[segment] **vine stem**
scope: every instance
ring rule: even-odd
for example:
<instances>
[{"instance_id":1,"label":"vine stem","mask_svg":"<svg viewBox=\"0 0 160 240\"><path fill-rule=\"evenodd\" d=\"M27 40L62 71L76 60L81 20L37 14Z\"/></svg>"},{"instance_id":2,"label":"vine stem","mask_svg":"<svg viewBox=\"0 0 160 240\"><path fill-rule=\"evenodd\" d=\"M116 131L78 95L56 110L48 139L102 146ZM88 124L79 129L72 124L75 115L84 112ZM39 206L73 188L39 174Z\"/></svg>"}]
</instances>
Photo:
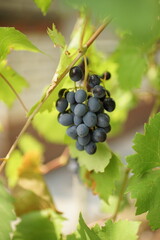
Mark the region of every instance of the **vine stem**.
<instances>
[{"instance_id":1,"label":"vine stem","mask_svg":"<svg viewBox=\"0 0 160 240\"><path fill-rule=\"evenodd\" d=\"M113 220L115 221L119 212L120 208L121 202L123 199L124 192L125 192L129 177L130 170L131 169L127 168L125 170L124 178L122 183L121 188L118 199L118 202L116 207L115 212L112 217Z\"/></svg>"},{"instance_id":2,"label":"vine stem","mask_svg":"<svg viewBox=\"0 0 160 240\"><path fill-rule=\"evenodd\" d=\"M0 73L0 77L3 79L13 92L16 96L22 106L26 113L28 113L28 110L24 103L14 88L11 84L2 73Z\"/></svg>"},{"instance_id":3,"label":"vine stem","mask_svg":"<svg viewBox=\"0 0 160 240\"><path fill-rule=\"evenodd\" d=\"M0 158L0 160L4 160L0 166L0 172L2 171L6 163L6 160L9 159L10 156L16 147L18 143L20 138L26 130L30 124L36 114L40 109L41 107L51 94L52 92L60 82L66 75L69 71L72 66L74 66L77 61L85 54L87 50L90 46L97 38L100 34L110 22L110 20L101 25L94 33L84 46L81 48L78 54L68 67L63 71L58 78L58 73L55 73L53 77L52 82L50 86L47 90L46 93L39 103L38 105L29 117L26 122L15 141L11 147L5 158Z\"/></svg>"}]
</instances>

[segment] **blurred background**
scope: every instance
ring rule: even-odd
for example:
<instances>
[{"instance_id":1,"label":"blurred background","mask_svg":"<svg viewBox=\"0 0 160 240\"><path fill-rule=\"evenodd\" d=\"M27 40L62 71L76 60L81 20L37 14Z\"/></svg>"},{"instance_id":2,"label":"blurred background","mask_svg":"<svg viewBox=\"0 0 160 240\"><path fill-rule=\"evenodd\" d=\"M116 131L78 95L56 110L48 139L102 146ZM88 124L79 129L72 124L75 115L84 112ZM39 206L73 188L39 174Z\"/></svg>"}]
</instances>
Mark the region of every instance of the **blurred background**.
<instances>
[{"instance_id":1,"label":"blurred background","mask_svg":"<svg viewBox=\"0 0 160 240\"><path fill-rule=\"evenodd\" d=\"M54 48L53 44L46 33L47 26L51 28L52 23L54 22L59 31L63 33L69 43L69 37L77 17L77 13L68 7L64 9L59 0L53 3L47 15L43 16L32 0L8 0L6 1L0 0L0 26L14 27L26 34L31 41L40 49L48 54L45 55L40 53L22 52L11 52L8 57L8 63L20 74L28 80L30 86L21 93L21 97L29 109L39 100L45 87L49 85L59 60L60 52L59 48ZM64 225L64 232L69 233L74 230L77 223L78 217L80 210L88 223L95 221L107 215L102 210L102 205L99 199L86 189L79 179L77 172L77 165L75 161L70 161L68 165L54 170L45 175L46 182L54 198L57 208L64 213L64 217L68 219ZM143 124L147 121L155 99L152 98L148 100L142 99L136 107L136 108L130 111L126 122L122 131L119 135L108 140L111 149L120 155L125 163L125 156L129 154L133 153L132 146L132 140L136 132L143 132ZM0 102L0 118L3 125L3 130L0 134L0 157L5 156L8 150L14 141L20 131L26 120L24 112L17 100L11 109L8 109L4 103ZM27 131L40 140L45 146L45 162L49 162L60 155L64 149L64 145L49 143L30 126ZM118 40L112 28L108 27L107 29L97 41L97 47L109 55L117 46ZM148 232L143 239L147 240L152 238L152 233ZM130 212L131 218L135 214Z\"/></svg>"}]
</instances>

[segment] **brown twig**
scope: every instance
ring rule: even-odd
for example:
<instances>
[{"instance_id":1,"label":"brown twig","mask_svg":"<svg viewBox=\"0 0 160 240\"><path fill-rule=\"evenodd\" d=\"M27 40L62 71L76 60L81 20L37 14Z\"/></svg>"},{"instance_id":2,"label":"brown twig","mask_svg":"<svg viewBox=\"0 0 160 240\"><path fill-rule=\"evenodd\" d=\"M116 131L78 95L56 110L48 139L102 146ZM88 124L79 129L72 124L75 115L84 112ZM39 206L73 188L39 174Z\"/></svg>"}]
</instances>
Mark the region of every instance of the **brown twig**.
<instances>
[{"instance_id":1,"label":"brown twig","mask_svg":"<svg viewBox=\"0 0 160 240\"><path fill-rule=\"evenodd\" d=\"M65 148L64 152L61 154L62 155L58 157L45 164L41 166L41 172L44 174L46 174L51 171L58 168L63 166L66 165L69 159L69 152L68 148Z\"/></svg>"},{"instance_id":2,"label":"brown twig","mask_svg":"<svg viewBox=\"0 0 160 240\"><path fill-rule=\"evenodd\" d=\"M66 75L69 71L72 66L74 66L77 61L85 54L87 50L90 46L97 38L104 29L110 22L109 20L107 23L101 25L95 32L87 42L69 66L65 69L63 73L58 77L57 73L56 72L52 80L52 83L46 92L46 93L39 103L39 104L32 113L29 117L25 124L20 133L11 147L5 159L8 159L13 151L16 147L19 140L22 135L26 130L30 124L36 114L40 109L41 107L51 94L56 87L60 82ZM0 168L0 172L2 171L5 165L6 161L5 161L1 164Z\"/></svg>"},{"instance_id":3,"label":"brown twig","mask_svg":"<svg viewBox=\"0 0 160 240\"><path fill-rule=\"evenodd\" d=\"M22 106L26 113L28 112L28 110L24 103L14 88L11 84L2 73L0 73L0 77L3 79L13 92L16 96Z\"/></svg>"}]
</instances>

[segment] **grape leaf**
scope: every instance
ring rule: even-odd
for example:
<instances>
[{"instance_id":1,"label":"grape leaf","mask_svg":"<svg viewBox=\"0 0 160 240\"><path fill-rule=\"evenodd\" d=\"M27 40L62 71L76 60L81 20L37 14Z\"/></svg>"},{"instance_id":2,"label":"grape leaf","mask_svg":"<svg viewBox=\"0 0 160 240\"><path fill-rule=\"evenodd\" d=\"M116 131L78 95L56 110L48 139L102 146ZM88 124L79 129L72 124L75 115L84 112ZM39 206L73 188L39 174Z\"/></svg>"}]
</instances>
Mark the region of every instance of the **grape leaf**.
<instances>
[{"instance_id":1,"label":"grape leaf","mask_svg":"<svg viewBox=\"0 0 160 240\"><path fill-rule=\"evenodd\" d=\"M92 171L93 170L96 172L104 172L104 170L109 163L112 156L111 152L108 147L106 143L101 143L97 144L97 150L96 154L92 155L90 155L83 151L82 152L77 150L74 145L69 145L71 156L75 158L78 158L78 163L79 161L80 166L84 166L88 171Z\"/></svg>"},{"instance_id":2,"label":"grape leaf","mask_svg":"<svg viewBox=\"0 0 160 240\"><path fill-rule=\"evenodd\" d=\"M65 46L66 45L64 36L59 32L57 30L55 25L53 23L52 25L52 29L48 28L47 32L50 38L54 44L56 46L60 46L58 47L64 48Z\"/></svg>"},{"instance_id":3,"label":"grape leaf","mask_svg":"<svg viewBox=\"0 0 160 240\"><path fill-rule=\"evenodd\" d=\"M37 6L39 9L40 7L41 12L42 10L43 15L47 15L46 14L53 0L33 0Z\"/></svg>"},{"instance_id":4,"label":"grape leaf","mask_svg":"<svg viewBox=\"0 0 160 240\"><path fill-rule=\"evenodd\" d=\"M0 183L0 214L1 218L0 225L0 239L9 240L10 240L10 235L12 231L11 222L16 219L16 217L14 213L13 200L9 194L6 190L1 182Z\"/></svg>"},{"instance_id":5,"label":"grape leaf","mask_svg":"<svg viewBox=\"0 0 160 240\"><path fill-rule=\"evenodd\" d=\"M138 176L133 176L129 182L128 191L131 192L131 197L136 199L136 208L137 206L136 214L138 215L148 211L147 218L149 221L150 225L153 230L160 228L160 209L159 207L160 203L159 198L160 200L160 192L159 188L160 182L160 170L156 170L156 171L151 170L147 172Z\"/></svg>"},{"instance_id":6,"label":"grape leaf","mask_svg":"<svg viewBox=\"0 0 160 240\"><path fill-rule=\"evenodd\" d=\"M109 163L105 169L104 172L99 172L97 173L93 171L90 172L86 171L85 172L83 175L83 179L86 183L92 190L94 194L98 194L100 198L107 202L109 197L113 192L115 188L115 182L119 177L119 169L120 161L116 155L112 154L112 158L111 158Z\"/></svg>"},{"instance_id":7,"label":"grape leaf","mask_svg":"<svg viewBox=\"0 0 160 240\"><path fill-rule=\"evenodd\" d=\"M146 62L145 57L144 57L140 47L135 46L132 44L128 43L128 41L124 41L124 39L120 44L115 55L115 60L118 65L118 71L117 69L119 83L121 88L125 90L129 90L131 89L140 87L142 79L142 77L146 69Z\"/></svg>"},{"instance_id":8,"label":"grape leaf","mask_svg":"<svg viewBox=\"0 0 160 240\"><path fill-rule=\"evenodd\" d=\"M13 240L56 240L60 239L60 234L62 226L62 222L63 218L59 215L52 211L53 210L47 209L49 210L38 211L32 212L28 214L26 214L21 217L21 221L17 226L16 230L13 237Z\"/></svg>"},{"instance_id":9,"label":"grape leaf","mask_svg":"<svg viewBox=\"0 0 160 240\"><path fill-rule=\"evenodd\" d=\"M23 90L24 87L28 87L28 84L25 79L21 76L9 66L7 66L5 61L2 61L0 64L0 72L9 82L14 88L18 94L19 93ZM1 100L6 103L9 107L13 104L14 100L17 98L13 91L12 90L0 75L0 100Z\"/></svg>"},{"instance_id":10,"label":"grape leaf","mask_svg":"<svg viewBox=\"0 0 160 240\"><path fill-rule=\"evenodd\" d=\"M133 155L127 157L128 166L130 167L135 174L140 174L144 173L149 170L160 166L160 127L159 129L160 123L160 113L159 113L154 116L154 117L150 119L149 123L145 125L144 130L145 128L145 132L144 135L137 133L134 140L134 144L133 148L137 153Z\"/></svg>"},{"instance_id":11,"label":"grape leaf","mask_svg":"<svg viewBox=\"0 0 160 240\"><path fill-rule=\"evenodd\" d=\"M160 128L159 130L160 122L160 112L154 116L154 117L150 119L149 123L145 125L145 133L144 135L137 133L134 142L134 149L137 153L133 155L127 157L128 166L131 168L134 174L129 183L128 190L131 194L132 198L136 198L136 205L137 209L136 214L140 214L148 211L147 218L153 230L154 229L158 229L160 226L160 218L159 203L160 193L159 189L160 179L160 171L158 170L160 166Z\"/></svg>"},{"instance_id":12,"label":"grape leaf","mask_svg":"<svg viewBox=\"0 0 160 240\"><path fill-rule=\"evenodd\" d=\"M141 222L136 222L125 220L121 220L117 222L113 222L112 220L108 220L105 224L106 225L100 228L97 224L94 228L92 228L99 237L102 240L120 240L118 239L125 240L137 240L138 238L137 233L140 223Z\"/></svg>"},{"instance_id":13,"label":"grape leaf","mask_svg":"<svg viewBox=\"0 0 160 240\"><path fill-rule=\"evenodd\" d=\"M12 50L24 50L36 52L41 52L37 47L32 44L24 34L12 27L0 27L0 60L1 60L5 59L8 53Z\"/></svg>"}]
</instances>

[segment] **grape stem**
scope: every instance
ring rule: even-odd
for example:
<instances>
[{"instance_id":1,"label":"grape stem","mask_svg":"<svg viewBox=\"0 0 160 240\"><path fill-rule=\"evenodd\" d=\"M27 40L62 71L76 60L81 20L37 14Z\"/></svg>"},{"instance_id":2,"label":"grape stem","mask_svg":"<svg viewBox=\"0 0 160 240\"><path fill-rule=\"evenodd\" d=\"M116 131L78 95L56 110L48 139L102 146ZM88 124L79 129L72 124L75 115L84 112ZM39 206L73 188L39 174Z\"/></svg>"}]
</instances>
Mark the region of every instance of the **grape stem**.
<instances>
[{"instance_id":1,"label":"grape stem","mask_svg":"<svg viewBox=\"0 0 160 240\"><path fill-rule=\"evenodd\" d=\"M122 200L123 200L123 198L126 188L129 178L130 169L128 168L125 169L124 177L121 187L118 199L117 205L115 211L115 212L112 217L113 220L115 221L119 212Z\"/></svg>"},{"instance_id":2,"label":"grape stem","mask_svg":"<svg viewBox=\"0 0 160 240\"><path fill-rule=\"evenodd\" d=\"M91 45L97 38L105 28L111 21L112 20L108 20L99 27L94 33L84 46L82 46L82 47L78 54L68 67L58 76L58 74L56 73L54 74L51 85L49 87L46 91L46 92L43 98L42 98L37 106L30 116L28 118L24 126L13 144L10 149L5 158L0 158L4 160L0 166L0 172L2 171L6 163L6 160L9 159L10 156L16 147L18 143L20 138L26 130L32 121L34 117L40 109L44 103L46 101L53 91L61 81L66 75L69 71L71 67L73 67L78 60L85 54L87 50Z\"/></svg>"},{"instance_id":3,"label":"grape stem","mask_svg":"<svg viewBox=\"0 0 160 240\"><path fill-rule=\"evenodd\" d=\"M0 72L0 76L6 83L10 88L14 94L15 94L21 105L26 113L28 113L28 110L24 103L14 88L4 75L1 73Z\"/></svg>"}]
</instances>

